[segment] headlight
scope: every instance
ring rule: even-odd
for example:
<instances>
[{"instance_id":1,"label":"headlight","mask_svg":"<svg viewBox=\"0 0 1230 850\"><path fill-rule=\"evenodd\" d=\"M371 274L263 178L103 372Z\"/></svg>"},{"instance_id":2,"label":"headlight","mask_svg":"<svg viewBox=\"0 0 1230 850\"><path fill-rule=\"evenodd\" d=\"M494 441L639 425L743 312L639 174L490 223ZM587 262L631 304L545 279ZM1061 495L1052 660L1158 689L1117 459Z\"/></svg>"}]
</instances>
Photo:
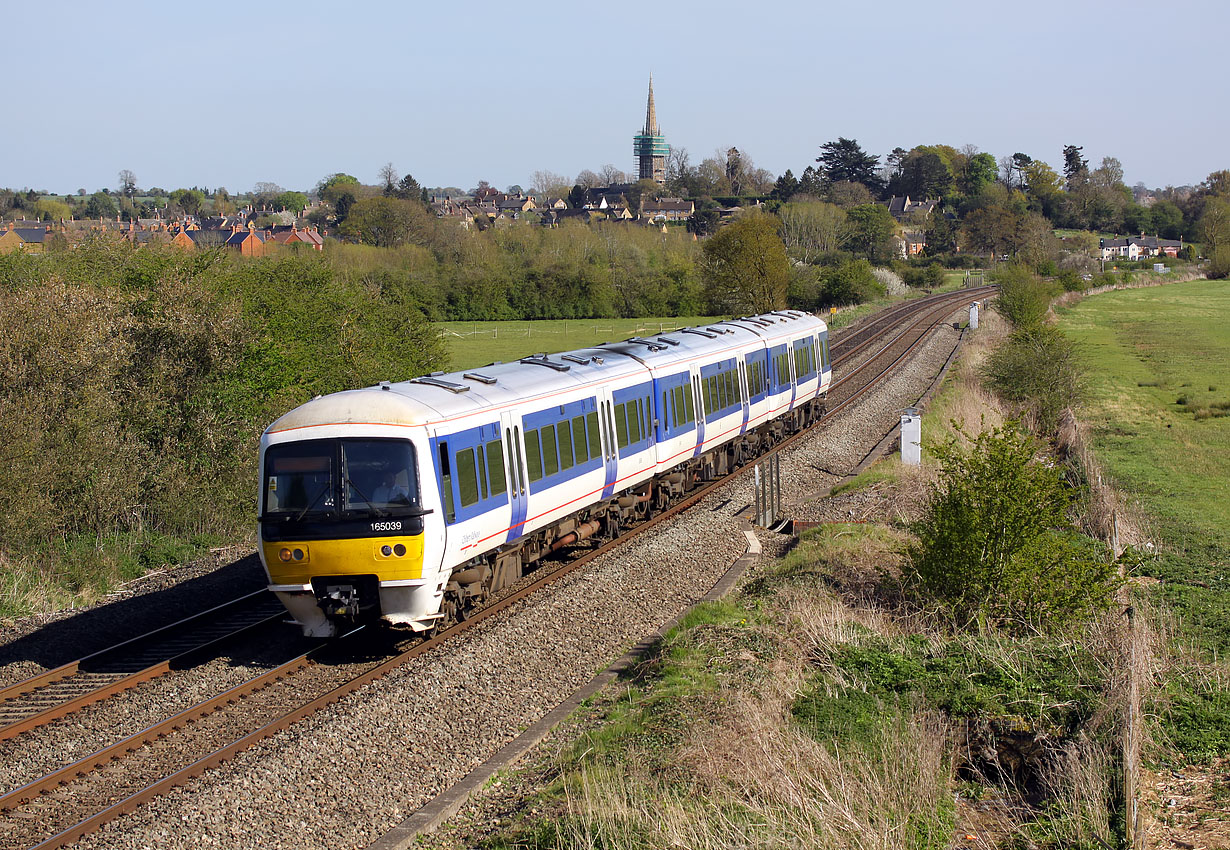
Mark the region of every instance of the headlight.
<instances>
[{"instance_id":1,"label":"headlight","mask_svg":"<svg viewBox=\"0 0 1230 850\"><path fill-rule=\"evenodd\" d=\"M383 556L388 557L392 554L393 550L391 546L386 544L382 546L380 551Z\"/></svg>"},{"instance_id":2,"label":"headlight","mask_svg":"<svg viewBox=\"0 0 1230 850\"><path fill-rule=\"evenodd\" d=\"M285 562L289 562L292 558L292 554L290 550L286 548L284 548L279 551L279 557L281 561Z\"/></svg>"},{"instance_id":3,"label":"headlight","mask_svg":"<svg viewBox=\"0 0 1230 850\"><path fill-rule=\"evenodd\" d=\"M399 557L403 557L406 553L406 547L402 544L398 543L393 548L393 552Z\"/></svg>"}]
</instances>

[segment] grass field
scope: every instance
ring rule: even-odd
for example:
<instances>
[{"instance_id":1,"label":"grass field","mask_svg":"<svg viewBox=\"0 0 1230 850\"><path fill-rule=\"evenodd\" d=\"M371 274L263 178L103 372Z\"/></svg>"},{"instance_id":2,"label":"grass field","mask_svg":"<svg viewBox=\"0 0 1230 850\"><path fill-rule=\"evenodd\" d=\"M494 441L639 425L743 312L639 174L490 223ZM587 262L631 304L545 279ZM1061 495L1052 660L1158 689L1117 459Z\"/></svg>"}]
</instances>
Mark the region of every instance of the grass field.
<instances>
[{"instance_id":1,"label":"grass field","mask_svg":"<svg viewBox=\"0 0 1230 850\"><path fill-rule=\"evenodd\" d=\"M444 322L437 324L447 343L450 358L448 368L454 370L470 369L497 361L510 362L535 353L566 351L606 342L624 340L630 337L655 334L716 321L727 317L652 317L648 318L473 322ZM888 298L843 309L834 315L822 314L831 327L839 328L901 299ZM961 287L965 272L947 272L943 285L934 291L948 291ZM909 297L919 297L923 293L911 292Z\"/></svg>"},{"instance_id":2,"label":"grass field","mask_svg":"<svg viewBox=\"0 0 1230 850\"><path fill-rule=\"evenodd\" d=\"M1167 528L1184 528L1230 549L1230 499L1226 498L1230 469L1230 323L1230 282L1194 281L1186 283L1109 293L1087 299L1061 312L1063 329L1082 345L1091 374L1090 400L1083 415L1092 425L1096 451L1122 486L1140 499L1145 508Z\"/></svg>"},{"instance_id":3,"label":"grass field","mask_svg":"<svg viewBox=\"0 0 1230 850\"><path fill-rule=\"evenodd\" d=\"M450 357L449 368L455 370L468 369L498 361L510 362L535 353L566 351L605 342L625 340L630 337L661 333L685 327L716 321L723 317L656 317L635 319L593 319L483 322L445 322L438 325L447 343Z\"/></svg>"},{"instance_id":4,"label":"grass field","mask_svg":"<svg viewBox=\"0 0 1230 850\"><path fill-rule=\"evenodd\" d=\"M1160 287L1121 291L1091 297L1061 312L1063 329L1082 344L1091 369L1091 398L1082 414L1092 427L1095 452L1117 488L1140 501L1148 535L1160 544L1159 554L1142 562L1138 572L1161 580L1141 590L1172 639L1167 668L1145 711L1159 721L1162 735L1150 734L1191 761L1204 762L1230 755L1230 535L1230 369L1230 331L1230 281L1193 281Z\"/></svg>"}]
</instances>

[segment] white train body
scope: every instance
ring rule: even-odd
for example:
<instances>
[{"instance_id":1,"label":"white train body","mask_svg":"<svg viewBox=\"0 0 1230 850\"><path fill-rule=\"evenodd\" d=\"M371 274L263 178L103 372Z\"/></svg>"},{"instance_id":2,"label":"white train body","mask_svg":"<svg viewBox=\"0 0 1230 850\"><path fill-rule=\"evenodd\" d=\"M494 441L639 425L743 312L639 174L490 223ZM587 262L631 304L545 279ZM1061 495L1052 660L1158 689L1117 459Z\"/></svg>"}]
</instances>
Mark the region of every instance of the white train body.
<instances>
[{"instance_id":1,"label":"white train body","mask_svg":"<svg viewBox=\"0 0 1230 850\"><path fill-rule=\"evenodd\" d=\"M520 576L523 570L551 551L597 534L614 537L622 523L662 506L698 481L720 474L818 415L831 380L825 323L808 313L783 311L628 341L324 396L279 417L262 436L260 465L261 557L273 589L309 636L331 636L342 620L375 616L422 631L455 617Z\"/></svg>"}]
</instances>

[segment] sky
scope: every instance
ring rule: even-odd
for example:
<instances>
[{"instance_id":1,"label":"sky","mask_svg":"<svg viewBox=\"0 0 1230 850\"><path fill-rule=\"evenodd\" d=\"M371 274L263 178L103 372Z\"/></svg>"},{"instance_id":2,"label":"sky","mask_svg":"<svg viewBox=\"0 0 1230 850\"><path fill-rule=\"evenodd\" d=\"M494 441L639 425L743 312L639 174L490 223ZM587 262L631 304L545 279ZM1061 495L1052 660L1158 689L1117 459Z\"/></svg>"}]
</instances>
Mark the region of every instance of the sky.
<instances>
[{"instance_id":1,"label":"sky","mask_svg":"<svg viewBox=\"0 0 1230 850\"><path fill-rule=\"evenodd\" d=\"M6 120L0 127L0 185L61 193L117 187L120 169L133 170L141 188L218 187L247 192L259 181L305 191L335 171L375 184L385 162L427 186L529 185L538 169L567 176L608 164L633 171L632 138L643 125L648 77L653 74L659 124L669 144L687 148L693 163L733 146L774 174L803 171L826 141L852 137L874 155L922 144L975 145L999 158L1020 150L1061 170L1063 145L1079 144L1093 167L1108 155L1120 159L1128 185L1196 185L1212 171L1230 167L1229 69L1217 43L1230 25L1230 5L1219 0L1103 1L833 3L802 0L528 4L477 0L434 4L384 1L206 4L64 0L59 3L5 4Z\"/></svg>"}]
</instances>

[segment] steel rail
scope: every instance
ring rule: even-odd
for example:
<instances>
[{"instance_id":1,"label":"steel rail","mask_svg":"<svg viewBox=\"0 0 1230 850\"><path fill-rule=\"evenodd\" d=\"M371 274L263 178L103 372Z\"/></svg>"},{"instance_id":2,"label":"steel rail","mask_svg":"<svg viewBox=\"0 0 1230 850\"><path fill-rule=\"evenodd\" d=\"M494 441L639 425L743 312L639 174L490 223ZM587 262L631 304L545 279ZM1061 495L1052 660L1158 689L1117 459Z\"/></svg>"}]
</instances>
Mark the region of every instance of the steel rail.
<instances>
[{"instance_id":1,"label":"steel rail","mask_svg":"<svg viewBox=\"0 0 1230 850\"><path fill-rule=\"evenodd\" d=\"M363 673L153 783L34 846L31 850L51 850L65 845L220 764L245 749L284 730L408 662L442 646L446 642L519 603L540 590L685 511L748 470L748 464L702 486L666 510L626 529L624 533L588 552L538 575L533 581L475 611L464 620L367 669ZM312 665L311 657L327 647L321 647L220 694L47 776L0 796L0 810L8 810L88 773L186 725L233 704L277 680L295 674ZM928 318L942 310L952 311L949 302L962 300L967 293L962 292L959 298L948 295L912 302L915 312L925 312ZM769 450L780 451L811 435L812 427L806 427ZM923 319L911 324L897 339L927 323ZM907 353L917 347L926 336L926 330L910 344ZM892 366L878 372L871 385L891 372ZM868 367L874 358L857 367L855 374ZM932 319L927 330L936 327L937 320ZM894 360L894 365L904 359L905 353Z\"/></svg>"},{"instance_id":2,"label":"steel rail","mask_svg":"<svg viewBox=\"0 0 1230 850\"><path fill-rule=\"evenodd\" d=\"M11 715L22 711L23 703L33 703L22 717L0 726L0 742L37 728L165 674L175 665L221 642L280 619L286 614L279 604L277 613L259 614L261 598L268 599L267 609L275 602L265 589L238 598L9 686L0 691L0 712ZM107 666L118 666L125 651L148 645L139 655L149 655L158 650L158 641L172 638L176 633L239 614L253 603L257 603L258 620L244 621L220 634L195 641L186 649L177 648L165 658L151 665L145 665L130 673L87 671L90 665L104 666L103 661L115 657ZM62 696L51 691L72 688L79 677L81 686ZM44 708L37 707L49 699L58 701Z\"/></svg>"}]
</instances>

